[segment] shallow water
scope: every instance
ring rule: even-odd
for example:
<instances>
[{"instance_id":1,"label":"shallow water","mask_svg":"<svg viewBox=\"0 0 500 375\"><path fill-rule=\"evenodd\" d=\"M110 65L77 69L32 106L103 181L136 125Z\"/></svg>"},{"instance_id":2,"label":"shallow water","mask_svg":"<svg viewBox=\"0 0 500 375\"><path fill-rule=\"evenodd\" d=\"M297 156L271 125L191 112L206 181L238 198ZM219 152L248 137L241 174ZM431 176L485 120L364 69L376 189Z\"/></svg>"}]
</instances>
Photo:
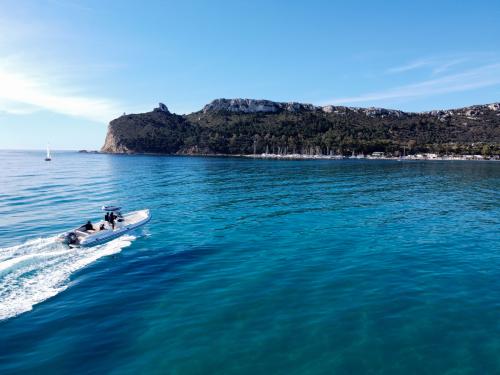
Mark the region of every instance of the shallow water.
<instances>
[{"instance_id":1,"label":"shallow water","mask_svg":"<svg viewBox=\"0 0 500 375\"><path fill-rule=\"evenodd\" d=\"M44 153L1 151L0 182L0 373L76 373L271 374L392 373L500 373L500 192L500 162L304 161L255 160L222 158L89 155L67 152L54 153L52 163L43 162ZM72 251L54 242L54 235L99 216L100 205L120 202L130 210L151 208L153 219L144 229L97 247Z\"/></svg>"}]
</instances>

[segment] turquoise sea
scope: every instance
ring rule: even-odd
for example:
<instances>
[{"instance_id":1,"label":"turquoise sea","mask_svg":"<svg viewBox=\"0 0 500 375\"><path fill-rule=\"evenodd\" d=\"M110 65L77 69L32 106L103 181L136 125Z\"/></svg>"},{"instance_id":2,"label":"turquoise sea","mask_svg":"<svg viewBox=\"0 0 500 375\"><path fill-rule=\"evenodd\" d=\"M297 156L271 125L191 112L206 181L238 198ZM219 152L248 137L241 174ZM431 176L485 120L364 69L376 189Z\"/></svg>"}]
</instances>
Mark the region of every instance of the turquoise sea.
<instances>
[{"instance_id":1,"label":"turquoise sea","mask_svg":"<svg viewBox=\"0 0 500 375\"><path fill-rule=\"evenodd\" d=\"M299 161L259 160L232 158L124 156L54 152L52 163L45 162L43 151L0 151L0 374L460 374L500 374L500 162ZM54 242L54 235L101 216L100 205L119 202L128 210L151 208L152 220L145 228L109 243L86 249L71 250Z\"/></svg>"}]
</instances>

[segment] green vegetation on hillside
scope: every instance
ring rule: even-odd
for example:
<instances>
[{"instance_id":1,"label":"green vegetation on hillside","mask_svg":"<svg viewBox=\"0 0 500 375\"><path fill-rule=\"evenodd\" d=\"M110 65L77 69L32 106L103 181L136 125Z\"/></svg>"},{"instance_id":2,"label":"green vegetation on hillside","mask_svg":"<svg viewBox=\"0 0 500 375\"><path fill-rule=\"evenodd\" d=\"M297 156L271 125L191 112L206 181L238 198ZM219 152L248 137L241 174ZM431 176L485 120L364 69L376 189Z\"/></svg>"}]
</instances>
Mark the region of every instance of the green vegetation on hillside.
<instances>
[{"instance_id":1,"label":"green vegetation on hillside","mask_svg":"<svg viewBox=\"0 0 500 375\"><path fill-rule=\"evenodd\" d=\"M123 116L111 122L107 140L103 151L114 152L120 147L128 152L183 154L259 154L265 152L287 154L295 153L308 154L366 154L378 151L397 155L405 149L407 153L430 152L441 154L479 154L490 155L500 153L500 118L497 112L484 107L480 117L471 118L458 110L451 115L441 117L430 113L376 116L371 116L361 110L346 109L341 113L327 113L319 110L294 112L282 111L275 113L241 113L218 111L196 112L186 116L182 116L155 111L143 114ZM108 139L112 134L112 142Z\"/></svg>"}]
</instances>

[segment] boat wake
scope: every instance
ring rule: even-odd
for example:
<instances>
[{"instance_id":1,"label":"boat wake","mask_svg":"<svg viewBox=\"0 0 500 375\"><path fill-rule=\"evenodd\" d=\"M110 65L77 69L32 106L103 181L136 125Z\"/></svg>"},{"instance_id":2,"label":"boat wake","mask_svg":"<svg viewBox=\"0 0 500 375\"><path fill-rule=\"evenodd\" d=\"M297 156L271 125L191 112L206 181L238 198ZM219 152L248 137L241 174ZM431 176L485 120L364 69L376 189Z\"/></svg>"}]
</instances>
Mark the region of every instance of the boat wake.
<instances>
[{"instance_id":1,"label":"boat wake","mask_svg":"<svg viewBox=\"0 0 500 375\"><path fill-rule=\"evenodd\" d=\"M32 240L20 245L6 248L0 248L0 321L15 316L32 309L34 305L58 294L70 285L69 281L72 274L102 257L118 253L124 248L130 245L136 237L131 235L125 235L107 243L87 248L68 249L68 247L56 241L56 237L43 238Z\"/></svg>"}]
</instances>

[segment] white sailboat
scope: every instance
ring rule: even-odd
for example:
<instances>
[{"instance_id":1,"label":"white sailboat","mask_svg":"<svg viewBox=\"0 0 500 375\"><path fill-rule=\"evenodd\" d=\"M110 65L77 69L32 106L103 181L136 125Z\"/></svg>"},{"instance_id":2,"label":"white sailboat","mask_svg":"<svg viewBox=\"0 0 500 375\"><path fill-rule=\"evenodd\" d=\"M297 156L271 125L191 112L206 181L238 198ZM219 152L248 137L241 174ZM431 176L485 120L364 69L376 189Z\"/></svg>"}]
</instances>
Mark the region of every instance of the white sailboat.
<instances>
[{"instance_id":1,"label":"white sailboat","mask_svg":"<svg viewBox=\"0 0 500 375\"><path fill-rule=\"evenodd\" d=\"M47 145L46 156L45 161L50 161L52 160L50 152L49 145Z\"/></svg>"}]
</instances>

